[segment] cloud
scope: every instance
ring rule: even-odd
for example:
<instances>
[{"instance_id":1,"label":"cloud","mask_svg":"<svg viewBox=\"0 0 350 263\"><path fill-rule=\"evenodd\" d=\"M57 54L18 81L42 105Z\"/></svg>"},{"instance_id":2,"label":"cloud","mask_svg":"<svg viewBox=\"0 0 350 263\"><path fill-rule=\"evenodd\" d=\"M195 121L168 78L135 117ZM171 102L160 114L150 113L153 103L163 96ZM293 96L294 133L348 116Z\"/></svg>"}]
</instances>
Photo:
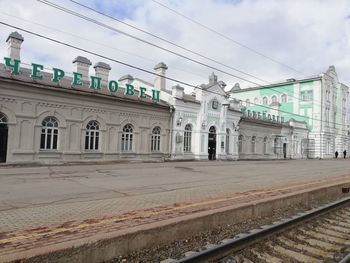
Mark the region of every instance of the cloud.
<instances>
[{"instance_id":1,"label":"cloud","mask_svg":"<svg viewBox=\"0 0 350 263\"><path fill-rule=\"evenodd\" d=\"M350 42L349 38L350 30L350 2L346 0L338 0L336 5L332 1L316 0L301 1L283 0L266 0L262 1L246 0L194 0L190 1L180 0L158 0L163 3L237 41L302 72L301 74L275 63L198 26L148 0L126 0L104 1L92 0L86 1L78 0L101 11L200 53L233 67L257 76L269 82L283 80L287 78L314 75L325 72L329 65L335 65L340 80L346 84L350 85L350 76L348 72L350 65ZM1 0L0 20L76 45L82 48L150 70L160 61L164 61L169 67L168 76L197 85L206 82L209 75L213 70L193 63L153 47L148 46L135 40L64 13L33 0ZM68 71L72 70L71 61L78 55L86 56L95 63L102 60L113 67L111 74L115 80L128 73L152 82L153 76L97 57L20 32L24 37L22 60L26 62L38 62L50 66L60 67ZM68 1L64 0L56 3L108 24L119 29L221 69L262 84L263 82L241 74L217 64L210 62L106 18L84 9ZM254 85L217 71L220 80L226 81L229 87L239 81L243 87ZM0 37L4 43L0 51L1 57L6 54L5 39L13 29L0 26ZM19 18L45 25L44 27L18 19ZM173 81L168 85L175 85ZM8 16L1 13L6 13L12 16Z\"/></svg>"}]
</instances>

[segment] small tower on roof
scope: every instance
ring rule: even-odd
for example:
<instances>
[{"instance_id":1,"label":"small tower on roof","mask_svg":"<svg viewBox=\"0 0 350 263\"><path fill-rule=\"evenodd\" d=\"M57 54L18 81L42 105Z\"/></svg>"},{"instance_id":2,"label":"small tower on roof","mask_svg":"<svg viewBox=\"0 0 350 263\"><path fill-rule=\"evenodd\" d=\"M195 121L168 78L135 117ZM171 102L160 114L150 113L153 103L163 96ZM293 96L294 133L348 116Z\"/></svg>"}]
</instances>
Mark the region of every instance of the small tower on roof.
<instances>
[{"instance_id":1,"label":"small tower on roof","mask_svg":"<svg viewBox=\"0 0 350 263\"><path fill-rule=\"evenodd\" d=\"M24 40L23 36L17 32L12 32L8 37L6 41L8 46L7 55L9 57L12 59L15 59L20 60L20 53L21 45Z\"/></svg>"}]
</instances>

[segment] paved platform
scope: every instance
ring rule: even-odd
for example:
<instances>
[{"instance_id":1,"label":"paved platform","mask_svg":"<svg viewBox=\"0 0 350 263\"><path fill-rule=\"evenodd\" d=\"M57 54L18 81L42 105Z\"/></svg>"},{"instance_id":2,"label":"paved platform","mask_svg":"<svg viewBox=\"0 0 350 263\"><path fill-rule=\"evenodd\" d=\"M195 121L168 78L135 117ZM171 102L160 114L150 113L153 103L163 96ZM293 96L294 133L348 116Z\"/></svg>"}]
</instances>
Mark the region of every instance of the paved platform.
<instances>
[{"instance_id":1,"label":"paved platform","mask_svg":"<svg viewBox=\"0 0 350 263\"><path fill-rule=\"evenodd\" d=\"M156 222L163 219L222 206L226 203L239 202L246 202L250 200L308 188L350 180L350 160L339 159L337 160L289 160L277 161L199 162L144 163L62 166L11 168L0 168L0 259L10 258L11 254L25 251L32 248L39 249L41 245L50 245L108 232L112 229L126 229L131 226ZM46 237L54 236L48 244Z\"/></svg>"}]
</instances>

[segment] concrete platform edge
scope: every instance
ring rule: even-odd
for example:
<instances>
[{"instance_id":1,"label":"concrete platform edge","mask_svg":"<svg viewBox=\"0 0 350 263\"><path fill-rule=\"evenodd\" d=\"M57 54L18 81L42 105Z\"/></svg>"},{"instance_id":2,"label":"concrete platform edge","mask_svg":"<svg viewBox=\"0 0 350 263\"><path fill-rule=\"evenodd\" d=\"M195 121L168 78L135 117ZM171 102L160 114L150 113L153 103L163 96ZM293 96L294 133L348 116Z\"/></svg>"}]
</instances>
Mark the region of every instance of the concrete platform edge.
<instances>
[{"instance_id":1,"label":"concrete platform edge","mask_svg":"<svg viewBox=\"0 0 350 263\"><path fill-rule=\"evenodd\" d=\"M99 262L121 256L131 252L163 244L179 239L185 239L199 232L204 231L216 227L243 222L246 220L267 216L275 209L283 210L292 205L305 204L309 205L315 200L322 202L331 199L335 199L346 196L342 191L342 187L350 187L350 181L323 187L310 189L307 191L301 191L278 196L239 206L235 205L200 212L193 214L139 226L106 234L97 234L93 236L78 240L73 240L66 242L30 250L1 258L0 262L31 262L75 262L88 263Z\"/></svg>"}]
</instances>

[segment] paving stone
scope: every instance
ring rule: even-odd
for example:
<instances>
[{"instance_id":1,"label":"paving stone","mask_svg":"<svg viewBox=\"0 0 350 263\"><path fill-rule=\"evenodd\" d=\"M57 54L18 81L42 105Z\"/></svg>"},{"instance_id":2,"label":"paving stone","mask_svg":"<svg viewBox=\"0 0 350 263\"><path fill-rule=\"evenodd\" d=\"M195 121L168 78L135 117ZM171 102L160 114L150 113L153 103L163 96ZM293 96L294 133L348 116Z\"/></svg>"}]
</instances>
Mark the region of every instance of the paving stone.
<instances>
[{"instance_id":1,"label":"paving stone","mask_svg":"<svg viewBox=\"0 0 350 263\"><path fill-rule=\"evenodd\" d=\"M0 168L0 233L6 233L25 238L5 243L12 237L0 235L0 253L15 251L15 245L28 248L35 246L39 247L58 242L88 237L97 233L105 233L167 218L172 218L205 210L223 207L234 204L243 204L267 198L275 198L280 194L284 194L348 180L343 171L350 171L350 162L336 162L332 160L301 160L288 162L271 161L267 162L179 162L171 163L88 165L45 167L30 167ZM73 233L63 232L55 233L59 228ZM41 233L46 226L48 233ZM186 167L192 169L181 169L176 167ZM79 228L83 223L88 226ZM259 169L252 169L255 165Z\"/></svg>"}]
</instances>

